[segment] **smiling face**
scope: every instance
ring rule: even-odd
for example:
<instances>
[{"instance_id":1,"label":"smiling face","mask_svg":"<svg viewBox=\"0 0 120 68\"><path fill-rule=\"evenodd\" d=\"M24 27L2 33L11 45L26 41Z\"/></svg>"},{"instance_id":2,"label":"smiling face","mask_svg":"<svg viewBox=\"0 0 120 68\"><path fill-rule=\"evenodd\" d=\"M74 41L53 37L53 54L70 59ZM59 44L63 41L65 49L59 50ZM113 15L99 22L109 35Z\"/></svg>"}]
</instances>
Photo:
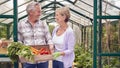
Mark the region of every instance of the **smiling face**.
<instances>
[{"instance_id":1,"label":"smiling face","mask_svg":"<svg viewBox=\"0 0 120 68\"><path fill-rule=\"evenodd\" d=\"M59 24L63 22L65 22L66 17L65 14L63 14L58 11L56 11L55 16L55 18L58 23Z\"/></svg>"},{"instance_id":2,"label":"smiling face","mask_svg":"<svg viewBox=\"0 0 120 68\"><path fill-rule=\"evenodd\" d=\"M33 11L32 9L29 13L30 16L37 20L38 20L41 14L41 9L39 5L35 5L35 7Z\"/></svg>"},{"instance_id":3,"label":"smiling face","mask_svg":"<svg viewBox=\"0 0 120 68\"><path fill-rule=\"evenodd\" d=\"M68 9L68 7L63 7L61 8L57 8L55 12L55 18L58 24L65 23L67 23L70 17L69 7Z\"/></svg>"}]
</instances>

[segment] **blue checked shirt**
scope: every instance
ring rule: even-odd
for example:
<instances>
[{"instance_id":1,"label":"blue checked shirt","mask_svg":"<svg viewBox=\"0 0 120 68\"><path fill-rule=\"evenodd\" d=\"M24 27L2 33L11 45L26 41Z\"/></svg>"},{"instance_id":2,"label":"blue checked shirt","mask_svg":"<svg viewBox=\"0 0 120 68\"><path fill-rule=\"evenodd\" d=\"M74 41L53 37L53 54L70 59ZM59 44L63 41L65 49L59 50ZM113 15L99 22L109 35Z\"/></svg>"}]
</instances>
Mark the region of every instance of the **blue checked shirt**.
<instances>
[{"instance_id":1,"label":"blue checked shirt","mask_svg":"<svg viewBox=\"0 0 120 68\"><path fill-rule=\"evenodd\" d=\"M32 26L28 21L28 19L25 19L21 21L18 23L18 41L24 43L26 45L45 45L47 41L47 44L53 44L51 39L51 35L50 35L48 27L46 23L44 23L40 20L38 20L35 24L33 28Z\"/></svg>"}]
</instances>

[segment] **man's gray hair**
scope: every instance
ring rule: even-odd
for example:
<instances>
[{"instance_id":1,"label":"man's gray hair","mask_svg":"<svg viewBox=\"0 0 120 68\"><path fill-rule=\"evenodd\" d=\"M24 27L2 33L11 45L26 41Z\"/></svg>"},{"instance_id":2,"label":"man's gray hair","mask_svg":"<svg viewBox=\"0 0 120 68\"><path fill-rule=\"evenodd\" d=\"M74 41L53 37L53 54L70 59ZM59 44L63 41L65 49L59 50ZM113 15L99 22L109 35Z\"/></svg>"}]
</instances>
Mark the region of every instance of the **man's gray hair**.
<instances>
[{"instance_id":1,"label":"man's gray hair","mask_svg":"<svg viewBox=\"0 0 120 68\"><path fill-rule=\"evenodd\" d=\"M34 10L36 5L41 5L37 2L33 2L29 4L28 4L26 9L27 13L32 10Z\"/></svg>"}]
</instances>

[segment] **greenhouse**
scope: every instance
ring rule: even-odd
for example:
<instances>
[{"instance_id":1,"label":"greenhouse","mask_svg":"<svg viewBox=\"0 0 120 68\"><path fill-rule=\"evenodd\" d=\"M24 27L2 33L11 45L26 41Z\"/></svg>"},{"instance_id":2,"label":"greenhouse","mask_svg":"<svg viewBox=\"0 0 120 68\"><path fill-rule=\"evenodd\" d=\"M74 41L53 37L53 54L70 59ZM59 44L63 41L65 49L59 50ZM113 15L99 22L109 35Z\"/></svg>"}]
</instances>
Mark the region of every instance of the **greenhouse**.
<instances>
[{"instance_id":1,"label":"greenhouse","mask_svg":"<svg viewBox=\"0 0 120 68\"><path fill-rule=\"evenodd\" d=\"M75 45L74 47L75 59L73 63L71 68L120 68L120 0L0 0L0 40L10 42L18 42L18 22L22 20L27 18L28 14L27 15L26 9L27 5L33 2L37 2L40 4L41 8L41 13L40 20L43 20L41 21L46 22L49 27L50 28L48 28L52 36L53 30L58 24L56 22L55 12L57 8L63 7L65 6L69 8L70 12L70 19L69 19L67 24L70 25L74 32L75 36ZM18 61L13 63L7 54L7 49L6 45L8 45L8 42L5 46L1 46L1 43L0 46L0 68L23 68L21 63ZM49 68L53 68L52 65L52 60L50 60L49 63Z\"/></svg>"}]
</instances>

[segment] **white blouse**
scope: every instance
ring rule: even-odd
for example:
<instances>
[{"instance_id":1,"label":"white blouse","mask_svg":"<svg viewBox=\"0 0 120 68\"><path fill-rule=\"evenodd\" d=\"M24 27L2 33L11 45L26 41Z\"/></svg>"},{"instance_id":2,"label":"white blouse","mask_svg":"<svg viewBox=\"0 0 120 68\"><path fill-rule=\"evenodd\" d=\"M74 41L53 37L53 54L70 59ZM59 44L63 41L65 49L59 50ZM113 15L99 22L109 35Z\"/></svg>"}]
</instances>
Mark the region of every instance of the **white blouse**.
<instances>
[{"instance_id":1,"label":"white blouse","mask_svg":"<svg viewBox=\"0 0 120 68\"><path fill-rule=\"evenodd\" d=\"M63 34L59 36L57 34L56 36L56 32L54 35L52 40L55 46L55 52L59 52L64 50L65 48L66 47L62 44L64 44L64 40L65 32ZM62 56L61 56L56 59L56 60L61 61L62 61Z\"/></svg>"}]
</instances>

